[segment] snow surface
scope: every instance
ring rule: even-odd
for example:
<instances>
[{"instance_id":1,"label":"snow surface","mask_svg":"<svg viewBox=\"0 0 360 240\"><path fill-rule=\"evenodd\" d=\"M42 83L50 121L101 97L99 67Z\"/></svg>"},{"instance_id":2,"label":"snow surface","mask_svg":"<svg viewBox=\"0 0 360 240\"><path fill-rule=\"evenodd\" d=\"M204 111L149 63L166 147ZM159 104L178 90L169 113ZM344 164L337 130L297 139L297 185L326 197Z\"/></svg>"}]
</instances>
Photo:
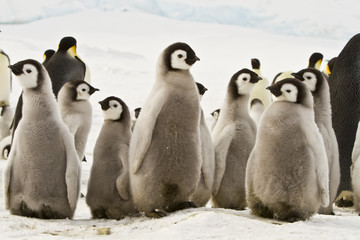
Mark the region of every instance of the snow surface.
<instances>
[{"instance_id":1,"label":"snow surface","mask_svg":"<svg viewBox=\"0 0 360 240\"><path fill-rule=\"evenodd\" d=\"M221 106L228 82L233 74L244 67L251 68L250 59L256 57L261 60L262 74L270 80L280 71L289 70L297 71L307 66L309 56L316 51L323 53L326 59L337 56L350 37L344 35L341 39L330 39L277 35L254 29L231 25L223 25L216 23L185 22L145 12L139 8L117 8L113 10L96 7L101 2L89 1L94 7L85 8L79 5L81 10L70 13L66 10L66 15L61 14L22 24L0 25L0 46L10 57L12 64L30 57L42 61L43 52L49 48L56 49L61 37L72 35L78 40L78 54L90 67L93 86L101 89L91 97L94 113L93 125L86 149L87 163L82 163L82 193L86 194L86 187L92 160L92 151L103 120L98 101L112 95L122 98L131 109L142 106L154 81L156 60L161 51L170 44L179 41L187 42L201 59L191 70L196 81L203 83L209 90L203 98L202 105L209 125L212 121L210 113ZM93 220L83 198L79 200L74 220L41 220L10 215L4 208L3 188L1 184L0 199L0 239L95 239L99 238L120 239L274 239L359 239L360 219L353 209L336 209L336 216L315 215L311 220L297 223L286 223L259 218L251 215L249 210L237 211L221 209L203 208L180 211L161 219L137 218L126 218L120 221L110 220ZM14 108L20 92L19 84L14 80L11 103ZM6 160L0 160L0 175L6 164ZM3 2L14 7L17 0ZM194 8L204 5L201 1ZM38 16L42 15L45 10L41 10ZM66 3L59 6L66 8ZM55 3L48 1L52 7ZM102 1L105 5L110 1Z\"/></svg>"}]
</instances>

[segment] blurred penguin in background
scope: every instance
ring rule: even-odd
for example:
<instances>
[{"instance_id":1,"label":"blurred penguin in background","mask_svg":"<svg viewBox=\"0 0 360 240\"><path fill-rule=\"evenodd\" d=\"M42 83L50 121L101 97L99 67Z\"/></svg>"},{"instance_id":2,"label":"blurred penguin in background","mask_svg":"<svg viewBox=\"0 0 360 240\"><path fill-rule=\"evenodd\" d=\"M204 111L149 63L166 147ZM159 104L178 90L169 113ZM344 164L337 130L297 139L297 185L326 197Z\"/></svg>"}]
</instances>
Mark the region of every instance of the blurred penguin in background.
<instances>
[{"instance_id":1,"label":"blurred penguin in background","mask_svg":"<svg viewBox=\"0 0 360 240\"><path fill-rule=\"evenodd\" d=\"M350 167L352 163L352 156L358 123L360 119L360 80L360 34L357 34L350 39L338 56L331 72L329 79L330 94L332 107L332 118L333 126L337 139L339 147L339 155L341 175L340 185L338 190L338 194L346 190L351 190L352 186L351 182Z\"/></svg>"},{"instance_id":2,"label":"blurred penguin in background","mask_svg":"<svg viewBox=\"0 0 360 240\"><path fill-rule=\"evenodd\" d=\"M220 113L220 109L217 109L215 110L211 113L212 118L213 117L214 118L210 128L210 129L212 132L218 120Z\"/></svg>"},{"instance_id":3,"label":"blurred penguin in background","mask_svg":"<svg viewBox=\"0 0 360 240\"><path fill-rule=\"evenodd\" d=\"M309 59L308 68L314 68L318 70L320 70L322 61L323 61L323 54L322 54L318 52L314 52L310 57Z\"/></svg>"},{"instance_id":4,"label":"blurred penguin in background","mask_svg":"<svg viewBox=\"0 0 360 240\"><path fill-rule=\"evenodd\" d=\"M9 57L4 51L0 49L0 107L5 106L10 106L10 96L12 85L12 79L11 70L7 67L10 65L10 61Z\"/></svg>"},{"instance_id":5,"label":"blurred penguin in background","mask_svg":"<svg viewBox=\"0 0 360 240\"><path fill-rule=\"evenodd\" d=\"M270 105L271 101L271 96L270 92L266 89L269 85L267 78L264 78L261 73L260 68L260 62L258 59L254 58L251 61L252 69L258 76L262 78L262 80L257 82L254 87L250 94L249 105L249 109L250 109L249 113L256 123L258 124L259 121L264 110Z\"/></svg>"},{"instance_id":6,"label":"blurred penguin in background","mask_svg":"<svg viewBox=\"0 0 360 240\"><path fill-rule=\"evenodd\" d=\"M190 199L199 207L204 207L210 199L212 194L213 188L214 175L215 167L215 153L210 131L206 123L204 113L201 107L200 127L201 147L201 155L203 160L201 168L201 174L199 182L196 191L192 195ZM199 91L200 101L201 101L203 96L208 89L204 87L201 83L196 82Z\"/></svg>"}]
</instances>

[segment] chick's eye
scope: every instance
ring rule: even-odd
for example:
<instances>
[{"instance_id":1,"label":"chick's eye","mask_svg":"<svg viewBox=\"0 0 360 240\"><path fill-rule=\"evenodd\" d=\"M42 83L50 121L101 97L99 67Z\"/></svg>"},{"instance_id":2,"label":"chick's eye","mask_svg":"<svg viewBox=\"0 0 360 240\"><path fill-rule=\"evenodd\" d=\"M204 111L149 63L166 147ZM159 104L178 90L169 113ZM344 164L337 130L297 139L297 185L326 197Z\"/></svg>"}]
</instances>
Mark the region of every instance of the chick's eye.
<instances>
[{"instance_id":1,"label":"chick's eye","mask_svg":"<svg viewBox=\"0 0 360 240\"><path fill-rule=\"evenodd\" d=\"M31 73L32 71L29 69L26 70L27 73Z\"/></svg>"},{"instance_id":2,"label":"chick's eye","mask_svg":"<svg viewBox=\"0 0 360 240\"><path fill-rule=\"evenodd\" d=\"M116 104L114 104L113 107L116 108L119 106Z\"/></svg>"},{"instance_id":3,"label":"chick's eye","mask_svg":"<svg viewBox=\"0 0 360 240\"><path fill-rule=\"evenodd\" d=\"M245 77L241 80L245 81L249 80Z\"/></svg>"},{"instance_id":4,"label":"chick's eye","mask_svg":"<svg viewBox=\"0 0 360 240\"><path fill-rule=\"evenodd\" d=\"M184 56L182 54L178 54L178 58L182 58Z\"/></svg>"},{"instance_id":5,"label":"chick's eye","mask_svg":"<svg viewBox=\"0 0 360 240\"><path fill-rule=\"evenodd\" d=\"M288 93L290 93L292 91L288 89L288 90L285 91Z\"/></svg>"},{"instance_id":6,"label":"chick's eye","mask_svg":"<svg viewBox=\"0 0 360 240\"><path fill-rule=\"evenodd\" d=\"M85 92L87 90L84 88L82 88L82 91Z\"/></svg>"},{"instance_id":7,"label":"chick's eye","mask_svg":"<svg viewBox=\"0 0 360 240\"><path fill-rule=\"evenodd\" d=\"M307 80L311 80L311 77L309 76L305 78L309 79Z\"/></svg>"}]
</instances>

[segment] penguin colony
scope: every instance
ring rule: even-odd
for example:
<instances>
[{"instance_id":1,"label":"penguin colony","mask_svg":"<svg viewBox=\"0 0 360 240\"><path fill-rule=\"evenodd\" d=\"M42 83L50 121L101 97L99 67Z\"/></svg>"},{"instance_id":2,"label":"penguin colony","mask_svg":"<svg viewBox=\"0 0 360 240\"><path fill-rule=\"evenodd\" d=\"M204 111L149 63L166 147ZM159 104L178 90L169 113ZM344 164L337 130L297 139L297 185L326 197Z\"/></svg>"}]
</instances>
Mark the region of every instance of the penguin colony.
<instances>
[{"instance_id":1,"label":"penguin colony","mask_svg":"<svg viewBox=\"0 0 360 240\"><path fill-rule=\"evenodd\" d=\"M308 219L316 213L333 214L332 206L339 191L353 189L356 211L360 211L360 167L359 92L358 73L350 68L358 62L360 35L356 35L348 43L338 57L331 60L324 71L320 73L320 67L323 57L319 52L310 55L308 67L296 73L286 72L277 75L271 86L260 72L260 61L255 58L251 60L252 70L244 68L234 73L229 82L222 107L211 113L215 120L210 129L207 125L200 101L207 89L192 76L190 69L200 59L188 44L179 42L170 45L161 52L156 65L155 81L144 106L135 110L135 118L131 118L129 108L123 100L115 96L111 96L99 102L104 116L104 121L94 148L92 166L89 179L86 200L93 218L121 219L127 216L163 217L172 212L188 208L202 207L211 202L212 207L229 208L239 210L250 208L254 215L291 222ZM88 99L97 89L90 85L90 74L88 66L77 54L75 37L66 37L61 40L57 51L45 50L43 63L28 59L11 65L8 56L1 51L0 67L7 65L10 69L1 69L1 75L12 71L22 88L12 123L11 133L8 127L13 115L9 109L11 74L1 78L1 120L1 133L7 144L0 143L2 155L8 154L8 164L3 174L5 205L11 214L47 219L72 218L80 195L81 160L85 157L84 150L91 126L92 107ZM348 101L344 108L343 98ZM342 124L345 118L348 124Z\"/></svg>"}]
</instances>

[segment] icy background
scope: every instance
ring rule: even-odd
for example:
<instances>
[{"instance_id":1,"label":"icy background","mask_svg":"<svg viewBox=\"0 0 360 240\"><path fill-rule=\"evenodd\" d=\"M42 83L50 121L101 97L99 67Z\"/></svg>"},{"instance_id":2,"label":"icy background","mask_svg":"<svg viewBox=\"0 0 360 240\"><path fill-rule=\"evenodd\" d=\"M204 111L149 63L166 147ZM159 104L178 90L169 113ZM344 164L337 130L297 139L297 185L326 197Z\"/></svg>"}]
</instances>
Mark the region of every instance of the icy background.
<instances>
[{"instance_id":1,"label":"icy background","mask_svg":"<svg viewBox=\"0 0 360 240\"><path fill-rule=\"evenodd\" d=\"M0 23L6 24L21 23L83 11L87 9L100 9L103 11L112 11L116 9L126 10L131 9L137 9L143 12L184 21L189 21L208 22L246 27L263 30L274 33L301 36L321 37L332 38L340 38L352 36L360 25L359 2L355 0L319 0L315 1L311 0L294 1L278 0L254 0L250 1L242 0L134 0L54 0L50 1L38 0L27 1L23 0L0 0Z\"/></svg>"}]
</instances>

